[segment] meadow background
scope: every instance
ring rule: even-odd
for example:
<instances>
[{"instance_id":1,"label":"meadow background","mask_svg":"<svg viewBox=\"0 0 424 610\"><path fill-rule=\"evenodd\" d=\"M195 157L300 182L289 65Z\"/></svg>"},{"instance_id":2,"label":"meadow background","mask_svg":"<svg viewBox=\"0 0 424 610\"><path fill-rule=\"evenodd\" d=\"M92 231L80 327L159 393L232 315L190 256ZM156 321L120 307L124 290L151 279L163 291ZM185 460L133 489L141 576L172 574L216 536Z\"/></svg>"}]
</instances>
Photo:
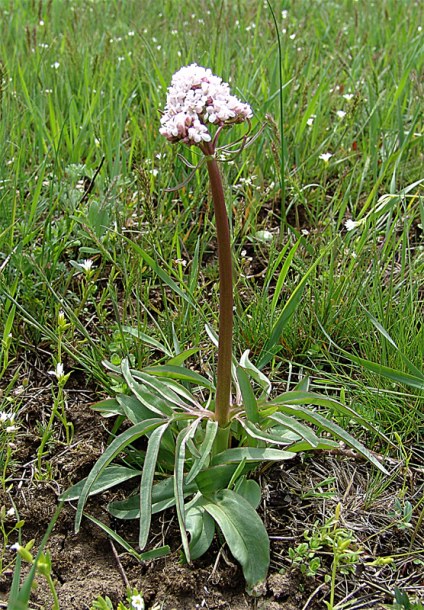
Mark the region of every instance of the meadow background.
<instances>
[{"instance_id":1,"label":"meadow background","mask_svg":"<svg viewBox=\"0 0 424 610\"><path fill-rule=\"evenodd\" d=\"M19 447L31 430L32 453L25 455L35 481L55 481L59 474L48 458L55 447L72 443L65 398L58 390L54 372L62 362L72 390L86 391L93 400L110 392L113 386L102 365L103 358L118 364L126 355L137 368L161 361L189 347L200 348L189 361L192 368L213 376L215 355L204 325L216 327L217 277L216 245L206 171L201 169L180 191L166 191L184 181L189 171L177 156L178 152L196 165L197 150L171 146L157 131L172 73L193 62L209 67L231 85L233 92L252 106L254 131L264 130L238 158L223 167L232 226L236 286L235 356L248 349L254 362L289 296L310 269L304 290L278 341L279 347L266 369L276 383L288 388L309 374L312 388L331 394L354 408L386 436L385 440L352 423L352 430L375 452L423 469L423 302L424 248L423 3L406 0L272 1L280 42L280 54L275 23L267 2L219 0L146 2L89 0L0 2L0 345L0 410L4 415L0 435L2 490L12 498L22 469ZM31 406L40 388L50 393L36 422L31 420ZM229 143L244 133L238 126L222 138ZM299 240L299 245L286 268L286 253ZM411 508L415 520L423 515L421 502ZM385 487L369 478L373 495ZM7 531L12 527L5 517L2 522Z\"/></svg>"}]
</instances>

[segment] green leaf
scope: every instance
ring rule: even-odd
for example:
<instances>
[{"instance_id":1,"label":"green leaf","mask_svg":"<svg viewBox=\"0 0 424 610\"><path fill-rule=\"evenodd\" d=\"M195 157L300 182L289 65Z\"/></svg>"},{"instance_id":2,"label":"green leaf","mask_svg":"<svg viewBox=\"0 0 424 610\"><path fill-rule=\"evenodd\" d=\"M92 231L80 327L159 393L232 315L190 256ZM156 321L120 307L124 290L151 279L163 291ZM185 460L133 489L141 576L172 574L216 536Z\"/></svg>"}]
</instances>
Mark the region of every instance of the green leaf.
<instances>
[{"instance_id":1,"label":"green leaf","mask_svg":"<svg viewBox=\"0 0 424 610\"><path fill-rule=\"evenodd\" d=\"M224 463L201 471L197 476L195 480L199 490L204 495L208 495L219 490L227 487L237 469L238 465L237 463L230 463L232 464ZM255 467L250 464L246 464L243 469L243 474L250 471Z\"/></svg>"},{"instance_id":2,"label":"green leaf","mask_svg":"<svg viewBox=\"0 0 424 610\"><path fill-rule=\"evenodd\" d=\"M406 373L354 355L335 344L324 330L324 333L329 341L349 360L371 372L387 378L396 383L403 384L420 390L424 390L424 374L418 369L399 351L400 354L406 363L409 369L413 371L413 374ZM397 346L380 324L380 332L384 331L384 336L397 347Z\"/></svg>"},{"instance_id":3,"label":"green leaf","mask_svg":"<svg viewBox=\"0 0 424 610\"><path fill-rule=\"evenodd\" d=\"M340 449L340 444L336 441L329 439L320 438L318 443L315 447L311 447L310 443L306 441L302 441L296 442L289 446L287 450L294 453L309 451L312 449L317 450L325 450Z\"/></svg>"},{"instance_id":4,"label":"green leaf","mask_svg":"<svg viewBox=\"0 0 424 610\"><path fill-rule=\"evenodd\" d=\"M151 432L163 423L163 419L150 419L133 426L125 431L115 438L100 457L92 469L86 480L79 499L75 520L75 533L78 533L81 522L83 509L93 486L104 470L114 458L130 444L142 436Z\"/></svg>"},{"instance_id":5,"label":"green leaf","mask_svg":"<svg viewBox=\"0 0 424 610\"><path fill-rule=\"evenodd\" d=\"M168 366L176 366L180 367L183 362L184 362L190 357L195 354L199 351L199 348L190 348L183 351L177 355L171 358L166 364Z\"/></svg>"},{"instance_id":6,"label":"green leaf","mask_svg":"<svg viewBox=\"0 0 424 610\"><path fill-rule=\"evenodd\" d=\"M174 475L167 478L154 484L152 490L152 514L156 514L166 509L175 505L174 486ZM116 501L109 503L108 510L112 516L123 520L140 519L140 499L139 494L128 497L128 498L122 501ZM197 492L198 490L197 484L193 482L189 485L184 485L184 498Z\"/></svg>"},{"instance_id":7,"label":"green leaf","mask_svg":"<svg viewBox=\"0 0 424 610\"><path fill-rule=\"evenodd\" d=\"M212 420L208 420L206 424L205 436L199 450L199 457L194 462L186 478L186 484L190 483L195 479L206 463L206 462L210 460L211 453L218 429L218 425L216 421Z\"/></svg>"},{"instance_id":8,"label":"green leaf","mask_svg":"<svg viewBox=\"0 0 424 610\"><path fill-rule=\"evenodd\" d=\"M312 448L316 447L318 445L319 439L315 433L310 427L306 426L292 417L283 414L279 412L277 412L272 415L268 418L274 421L286 428L292 431L299 436L309 443Z\"/></svg>"},{"instance_id":9,"label":"green leaf","mask_svg":"<svg viewBox=\"0 0 424 610\"><path fill-rule=\"evenodd\" d=\"M163 434L167 429L169 424L167 423L154 430L150 436L144 462L140 488L140 514L139 537L139 546L142 551L147 543L150 528L152 509L152 489L155 473L157 459Z\"/></svg>"},{"instance_id":10,"label":"green leaf","mask_svg":"<svg viewBox=\"0 0 424 610\"><path fill-rule=\"evenodd\" d=\"M248 376L254 380L259 386L263 391L264 395L267 396L270 394L272 387L271 383L268 377L263 373L250 361L249 357L249 350L246 350L242 355L240 359L240 366L242 366Z\"/></svg>"},{"instance_id":11,"label":"green leaf","mask_svg":"<svg viewBox=\"0 0 424 610\"><path fill-rule=\"evenodd\" d=\"M184 477L185 455L185 450L188 439L193 437L201 420L197 419L179 433L176 442L174 476L174 494L176 502L176 507L177 515L181 536L184 552L188 562L190 562L190 552L185 523L184 498Z\"/></svg>"},{"instance_id":12,"label":"green leaf","mask_svg":"<svg viewBox=\"0 0 424 610\"><path fill-rule=\"evenodd\" d=\"M272 360L272 359L278 352L280 348L280 338L285 327L291 317L295 311L300 300L304 289L309 278L329 249L332 247L334 241L324 250L312 265L308 269L288 299L272 328L271 333L262 350L258 360L257 367L261 369Z\"/></svg>"},{"instance_id":13,"label":"green leaf","mask_svg":"<svg viewBox=\"0 0 424 610\"><path fill-rule=\"evenodd\" d=\"M167 377L178 380L190 382L205 388L214 389L213 383L203 376L196 372L181 366L165 365L159 365L157 366L151 366L144 369L147 372L153 375Z\"/></svg>"},{"instance_id":14,"label":"green leaf","mask_svg":"<svg viewBox=\"0 0 424 610\"><path fill-rule=\"evenodd\" d=\"M196 308L196 304L190 295L183 291L178 285L170 276L169 274L165 272L151 256L137 244L124 236L124 238L133 249L158 276L169 288L192 306Z\"/></svg>"},{"instance_id":15,"label":"green leaf","mask_svg":"<svg viewBox=\"0 0 424 610\"><path fill-rule=\"evenodd\" d=\"M128 359L125 358L121 364L121 368L123 376L129 388L136 398L150 410L163 417L164 415L168 416L172 416L173 412L172 408L167 403L158 396L148 391L145 386L142 385L135 381L130 371Z\"/></svg>"},{"instance_id":16,"label":"green leaf","mask_svg":"<svg viewBox=\"0 0 424 610\"><path fill-rule=\"evenodd\" d=\"M223 489L208 497L203 497L198 501L217 523L221 530L232 554L242 567L245 580L250 590L265 580L269 567L270 562L269 539L264 525L256 512L247 500L232 490Z\"/></svg>"},{"instance_id":17,"label":"green leaf","mask_svg":"<svg viewBox=\"0 0 424 610\"><path fill-rule=\"evenodd\" d=\"M122 410L126 418L134 424L138 423L147 419L156 417L157 413L156 413L147 407L137 398L134 395L128 396L129 395L119 394L116 399Z\"/></svg>"},{"instance_id":18,"label":"green leaf","mask_svg":"<svg viewBox=\"0 0 424 610\"><path fill-rule=\"evenodd\" d=\"M283 393L265 404L265 406L277 404L298 405L304 405L308 404L326 407L331 410L340 413L345 416L356 421L367 429L374 432L376 431L375 427L367 420L356 412L351 408L331 398L323 396L317 393L300 390L294 390L294 391ZM386 440L389 444L393 444L391 440L382 433L378 432L380 436Z\"/></svg>"},{"instance_id":19,"label":"green leaf","mask_svg":"<svg viewBox=\"0 0 424 610\"><path fill-rule=\"evenodd\" d=\"M293 454L287 451L270 448L243 447L226 450L214 456L211 462L212 466L233 463L238 463L244 460L248 463L251 462L276 461L291 459L293 458Z\"/></svg>"},{"instance_id":20,"label":"green leaf","mask_svg":"<svg viewBox=\"0 0 424 610\"><path fill-rule=\"evenodd\" d=\"M371 462L380 470L386 474L388 474L388 472L372 454L368 449L337 424L327 419L318 413L309 410L301 406L296 406L280 405L279 410L309 422L318 426L324 430L331 433L335 437L340 439L353 448L361 455Z\"/></svg>"},{"instance_id":21,"label":"green leaf","mask_svg":"<svg viewBox=\"0 0 424 610\"><path fill-rule=\"evenodd\" d=\"M134 378L142 381L154 394L159 395L168 402L176 406L184 408L188 405L181 399L182 389L182 387L177 385L177 392L174 388L175 386L175 382L171 382L167 379L159 379L155 376L145 372L145 371L132 371L131 372ZM192 402L193 397L190 397Z\"/></svg>"},{"instance_id":22,"label":"green leaf","mask_svg":"<svg viewBox=\"0 0 424 610\"><path fill-rule=\"evenodd\" d=\"M125 415L124 411L119 403L116 398L110 398L94 403L90 408L97 412L98 412L104 417L111 417L119 415Z\"/></svg>"},{"instance_id":23,"label":"green leaf","mask_svg":"<svg viewBox=\"0 0 424 610\"><path fill-rule=\"evenodd\" d=\"M190 557L192 561L200 557L208 550L212 543L215 531L215 523L212 517L201 507L194 505L186 513L186 528L190 535L190 542L189 546L190 550Z\"/></svg>"},{"instance_id":24,"label":"green leaf","mask_svg":"<svg viewBox=\"0 0 424 610\"><path fill-rule=\"evenodd\" d=\"M147 335L139 330L138 329L126 326L122 326L121 328L123 332L124 332L139 339L144 343L151 346L167 355L168 357L172 357L173 353L165 346L161 343L155 339Z\"/></svg>"},{"instance_id":25,"label":"green leaf","mask_svg":"<svg viewBox=\"0 0 424 610\"><path fill-rule=\"evenodd\" d=\"M237 378L242 396L243 402L243 406L248 420L256 424L259 420L259 415L257 403L253 390L251 386L249 378L247 374L241 366L236 366L236 372Z\"/></svg>"},{"instance_id":26,"label":"green leaf","mask_svg":"<svg viewBox=\"0 0 424 610\"><path fill-rule=\"evenodd\" d=\"M289 434L291 435L286 435L287 430L285 427L282 433L265 431L250 422L242 420L238 420L243 428L244 428L248 435L255 439L276 445L282 445L286 446L291 444L294 441L300 439L299 435Z\"/></svg>"},{"instance_id":27,"label":"green leaf","mask_svg":"<svg viewBox=\"0 0 424 610\"><path fill-rule=\"evenodd\" d=\"M170 546L165 545L143 553L139 553L118 534L98 519L84 512L84 516L101 528L102 530L116 542L122 546L126 551L140 562L146 561L164 556L170 554Z\"/></svg>"},{"instance_id":28,"label":"green leaf","mask_svg":"<svg viewBox=\"0 0 424 610\"><path fill-rule=\"evenodd\" d=\"M91 487L89 495L90 496L100 493L115 486L133 478L141 475L141 471L117 464L106 467ZM68 501L75 500L79 498L86 482L88 478L84 478L64 492L61 498L64 501Z\"/></svg>"},{"instance_id":29,"label":"green leaf","mask_svg":"<svg viewBox=\"0 0 424 610\"><path fill-rule=\"evenodd\" d=\"M234 487L234 491L241 496L246 499L249 503L255 510L259 507L261 500L261 489L259 484L254 480L243 477L239 479Z\"/></svg>"}]
</instances>

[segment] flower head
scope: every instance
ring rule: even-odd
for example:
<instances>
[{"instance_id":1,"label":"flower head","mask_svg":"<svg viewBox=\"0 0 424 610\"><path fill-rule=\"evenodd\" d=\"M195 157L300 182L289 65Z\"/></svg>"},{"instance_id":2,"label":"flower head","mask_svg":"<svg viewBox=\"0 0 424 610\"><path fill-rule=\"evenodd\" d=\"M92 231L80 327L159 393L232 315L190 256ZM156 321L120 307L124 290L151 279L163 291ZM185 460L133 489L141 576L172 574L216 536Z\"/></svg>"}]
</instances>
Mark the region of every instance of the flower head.
<instances>
[{"instance_id":1,"label":"flower head","mask_svg":"<svg viewBox=\"0 0 424 610\"><path fill-rule=\"evenodd\" d=\"M230 93L229 85L213 74L211 70L194 64L182 68L173 75L171 85L168 89L165 110L161 120L160 133L172 142L182 141L187 144L198 144L211 141L211 136L208 129L209 124L221 126L242 122L252 116L252 111L249 105L242 102L236 97Z\"/></svg>"}]
</instances>

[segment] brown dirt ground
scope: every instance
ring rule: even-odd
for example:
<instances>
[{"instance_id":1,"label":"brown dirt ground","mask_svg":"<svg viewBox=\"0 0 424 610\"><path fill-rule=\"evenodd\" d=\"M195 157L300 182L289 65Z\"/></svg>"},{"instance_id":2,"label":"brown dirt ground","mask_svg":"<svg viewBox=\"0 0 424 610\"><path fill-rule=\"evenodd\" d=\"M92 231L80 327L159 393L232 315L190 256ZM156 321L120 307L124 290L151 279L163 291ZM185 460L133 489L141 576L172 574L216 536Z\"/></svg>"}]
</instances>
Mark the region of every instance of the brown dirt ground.
<instances>
[{"instance_id":1,"label":"brown dirt ground","mask_svg":"<svg viewBox=\"0 0 424 610\"><path fill-rule=\"evenodd\" d=\"M341 525L355 533L357 548L362 551L354 570L337 576L336 599L342 608L356 609L379 608L393 600L392 590L397 586L414 597L424 594L424 538L420 520L421 505L414 512L410 526L402 529L390 513L396 497L402 497L416 507L423 497L424 469L418 464L412 467L393 460L386 464L391 473L389 478L373 477L369 465L346 454L337 455L321 454L298 457L283 466L274 466L257 475L264 491L261 512L270 536L272 551L271 570L261 597L253 599L245 593L241 570L224 547L217 546L210 553L190 566L180 564L178 530L172 509L153 523L152 548L168 543L173 552L164 558L141 564L119 548L114 547L104 532L86 519L78 536L73 533L74 506L65 505L48 543L62 610L88 609L98 595L109 596L114 604L124 601L127 583L143 592L147 610L158 604L162 610L228 609L287 610L317 610L325 607L330 587L323 576L331 572L332 557L328 547L320 550L321 568L314 577L306 576L288 560L288 549L304 541L303 533L317 522L322 524L333 515L337 504L341 503ZM36 549L56 508L60 493L86 475L104 447L108 434L104 420L88 407L97 398L91 390L67 389L67 417L74 423L75 433L71 446L58 442L64 438L59 424L47 457L52 469L52 478L46 481L37 480L35 458L39 440L37 425L44 420L51 407L51 380L46 384L29 383L25 388L18 388L22 406L18 419L20 430L15 441L15 465L11 474L12 496L25 523L23 530L24 543L34 538ZM105 508L108 501L122 492L107 492L90 500L87 511L114 528L129 541L136 540L137 532L133 523L117 523L110 520ZM32 599L32 609L51 608L51 601L45 581L40 578ZM5 607L12 576L10 568L4 573L0 582L0 607ZM393 563L384 565L370 565L375 559L394 555ZM1 492L0 505L10 506L9 494ZM6 554L6 561L13 559L10 549Z\"/></svg>"}]
</instances>

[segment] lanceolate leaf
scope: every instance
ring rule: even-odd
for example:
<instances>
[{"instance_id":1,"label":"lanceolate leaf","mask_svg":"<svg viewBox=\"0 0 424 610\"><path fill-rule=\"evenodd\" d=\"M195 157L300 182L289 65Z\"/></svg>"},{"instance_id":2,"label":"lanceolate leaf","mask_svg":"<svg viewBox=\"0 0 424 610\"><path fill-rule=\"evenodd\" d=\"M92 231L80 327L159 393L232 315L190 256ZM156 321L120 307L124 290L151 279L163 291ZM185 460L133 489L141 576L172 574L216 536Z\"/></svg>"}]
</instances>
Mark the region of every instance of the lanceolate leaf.
<instances>
[{"instance_id":1,"label":"lanceolate leaf","mask_svg":"<svg viewBox=\"0 0 424 610\"><path fill-rule=\"evenodd\" d=\"M204 439L199 449L200 455L198 459L194 462L192 467L186 478L186 485L192 482L203 468L205 464L210 458L213 445L218 429L218 425L216 421L208 420L206 426Z\"/></svg>"},{"instance_id":2,"label":"lanceolate leaf","mask_svg":"<svg viewBox=\"0 0 424 610\"><path fill-rule=\"evenodd\" d=\"M152 492L152 514L156 514L166 509L175 505L174 486L174 476L171 476L153 485ZM111 502L108 506L108 510L112 516L123 520L140 519L140 503L139 494L128 497L127 500ZM194 482L189 485L184 485L184 498L197 492L198 488Z\"/></svg>"},{"instance_id":3,"label":"lanceolate leaf","mask_svg":"<svg viewBox=\"0 0 424 610\"><path fill-rule=\"evenodd\" d=\"M260 427L256 426L250 422L239 419L238 421L245 430L249 436L257 440L265 441L269 444L280 445L286 446L291 444L294 439L300 439L300 435L294 435L290 438L276 432L272 433L272 427L271 430L263 431Z\"/></svg>"},{"instance_id":4,"label":"lanceolate leaf","mask_svg":"<svg viewBox=\"0 0 424 610\"><path fill-rule=\"evenodd\" d=\"M142 371L131 371L134 378L142 381L145 385L149 387L149 391L159 395L168 402L180 407L185 407L186 405L179 395L168 384L166 379L164 380L159 379L155 376L148 373L146 368Z\"/></svg>"},{"instance_id":5,"label":"lanceolate leaf","mask_svg":"<svg viewBox=\"0 0 424 610\"><path fill-rule=\"evenodd\" d=\"M83 510L88 497L93 486L103 471L114 458L130 444L142 436L151 432L156 428L163 423L163 419L150 419L133 426L116 437L106 449L95 464L87 478L81 493L77 508L75 523L75 534L79 531Z\"/></svg>"},{"instance_id":6,"label":"lanceolate leaf","mask_svg":"<svg viewBox=\"0 0 424 610\"><path fill-rule=\"evenodd\" d=\"M266 375L260 371L257 367L253 365L249 358L249 350L246 350L242 355L240 359L240 364L243 368L248 376L252 378L262 389L264 394L267 396L270 394L272 388L272 384Z\"/></svg>"},{"instance_id":7,"label":"lanceolate leaf","mask_svg":"<svg viewBox=\"0 0 424 610\"><path fill-rule=\"evenodd\" d=\"M130 327L126 326L122 326L122 331L140 339L144 343L151 346L167 355L169 357L173 356L172 352L164 345L155 339L135 328Z\"/></svg>"},{"instance_id":8,"label":"lanceolate leaf","mask_svg":"<svg viewBox=\"0 0 424 610\"><path fill-rule=\"evenodd\" d=\"M199 502L218 524L223 534L231 552L237 561L241 564L247 585L251 589L266 579L270 561L269 540L265 527L255 510L247 500L232 490L224 489L208 497L202 497Z\"/></svg>"},{"instance_id":9,"label":"lanceolate leaf","mask_svg":"<svg viewBox=\"0 0 424 610\"><path fill-rule=\"evenodd\" d=\"M331 433L335 437L341 439L354 449L361 455L371 462L380 470L386 474L388 474L388 472L372 454L371 452L352 436L341 427L332 421L327 419L318 413L307 409L301 406L296 406L280 405L279 410L298 418L316 425L326 431Z\"/></svg>"},{"instance_id":10,"label":"lanceolate leaf","mask_svg":"<svg viewBox=\"0 0 424 610\"><path fill-rule=\"evenodd\" d=\"M308 404L326 407L341 414L353 419L363 426L368 430L375 431L375 427L363 417L355 412L352 408L337 401L331 398L323 396L317 393L300 390L295 390L278 396L265 404L268 405L276 404L297 405L303 405ZM380 436L384 438L390 445L392 443L389 438L380 432L379 431Z\"/></svg>"},{"instance_id":11,"label":"lanceolate leaf","mask_svg":"<svg viewBox=\"0 0 424 610\"><path fill-rule=\"evenodd\" d=\"M150 392L144 387L134 380L129 367L128 359L124 359L121 364L121 368L123 376L129 388L136 398L149 409L161 416L171 416L173 412L172 408L163 400L158 396Z\"/></svg>"},{"instance_id":12,"label":"lanceolate leaf","mask_svg":"<svg viewBox=\"0 0 424 610\"><path fill-rule=\"evenodd\" d=\"M141 472L138 470L121 465L116 464L116 465L107 466L92 486L89 495L91 496L102 492L137 476L140 476ZM78 499L86 482L87 478L85 478L67 490L65 492L61 497L62 500L67 501Z\"/></svg>"},{"instance_id":13,"label":"lanceolate leaf","mask_svg":"<svg viewBox=\"0 0 424 610\"><path fill-rule=\"evenodd\" d=\"M139 538L139 546L142 551L147 543L150 528L152 509L152 489L156 466L157 459L163 434L167 429L169 424L167 423L155 429L150 436L144 462L140 488L140 515Z\"/></svg>"},{"instance_id":14,"label":"lanceolate leaf","mask_svg":"<svg viewBox=\"0 0 424 610\"><path fill-rule=\"evenodd\" d=\"M88 514L84 513L86 517L102 529L109 536L119 544L131 555L136 558L139 562L146 561L167 555L170 551L170 547L167 545L142 553L136 552L134 548L118 534L101 521Z\"/></svg>"},{"instance_id":15,"label":"lanceolate leaf","mask_svg":"<svg viewBox=\"0 0 424 610\"><path fill-rule=\"evenodd\" d=\"M288 429L293 431L310 444L312 448L318 446L319 439L312 429L298 421L294 418L283 414L279 412L276 412L268 418L274 421Z\"/></svg>"},{"instance_id":16,"label":"lanceolate leaf","mask_svg":"<svg viewBox=\"0 0 424 610\"><path fill-rule=\"evenodd\" d=\"M277 449L267 448L242 447L240 448L234 448L226 450L214 456L211 462L212 466L222 464L235 463L239 463L244 460L248 463L251 462L274 461L279 461L293 458L293 454L287 451Z\"/></svg>"},{"instance_id":17,"label":"lanceolate leaf","mask_svg":"<svg viewBox=\"0 0 424 610\"><path fill-rule=\"evenodd\" d=\"M104 417L112 417L118 415L124 415L124 411L118 402L116 398L109 398L98 402L91 405L91 409L95 411L100 413Z\"/></svg>"},{"instance_id":18,"label":"lanceolate leaf","mask_svg":"<svg viewBox=\"0 0 424 610\"><path fill-rule=\"evenodd\" d=\"M174 477L174 492L176 503L177 514L180 530L184 552L189 563L190 561L190 552L185 524L184 505L184 476L185 454L186 444L188 439L193 436L201 420L196 420L181 431L178 435L176 442Z\"/></svg>"},{"instance_id":19,"label":"lanceolate leaf","mask_svg":"<svg viewBox=\"0 0 424 610\"><path fill-rule=\"evenodd\" d=\"M133 395L129 396L127 395L121 394L117 396L117 401L128 420L135 424L150 418L157 416L157 413L148 408Z\"/></svg>"},{"instance_id":20,"label":"lanceolate leaf","mask_svg":"<svg viewBox=\"0 0 424 610\"><path fill-rule=\"evenodd\" d=\"M251 386L249 378L247 374L242 367L238 366L236 368L236 374L243 400L243 404L246 414L247 419L256 424L259 420L259 415L257 403L253 390Z\"/></svg>"},{"instance_id":21,"label":"lanceolate leaf","mask_svg":"<svg viewBox=\"0 0 424 610\"><path fill-rule=\"evenodd\" d=\"M205 377L196 372L181 366L165 365L157 366L146 367L144 370L154 375L167 377L178 380L185 381L207 388L213 389L213 384Z\"/></svg>"}]
</instances>

